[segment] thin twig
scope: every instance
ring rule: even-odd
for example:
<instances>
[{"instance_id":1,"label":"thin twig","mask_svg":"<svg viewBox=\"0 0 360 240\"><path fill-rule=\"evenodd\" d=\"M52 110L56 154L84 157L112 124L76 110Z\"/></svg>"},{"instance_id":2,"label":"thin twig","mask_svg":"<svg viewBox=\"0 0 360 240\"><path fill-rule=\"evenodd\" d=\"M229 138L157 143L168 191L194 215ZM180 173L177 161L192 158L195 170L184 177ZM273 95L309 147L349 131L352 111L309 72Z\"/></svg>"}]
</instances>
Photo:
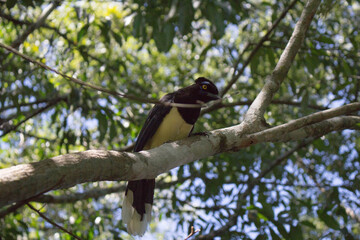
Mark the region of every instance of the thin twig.
<instances>
[{"instance_id":1,"label":"thin twig","mask_svg":"<svg viewBox=\"0 0 360 240\"><path fill-rule=\"evenodd\" d=\"M51 139L46 137L36 135L22 130L18 130L14 131L22 134L25 136L37 139L38 140L42 140L47 141L51 143L53 143L57 141L59 139L53 138L55 139Z\"/></svg>"},{"instance_id":2,"label":"thin twig","mask_svg":"<svg viewBox=\"0 0 360 240\"><path fill-rule=\"evenodd\" d=\"M36 195L19 202L18 202L15 204L2 211L0 211L0 218L2 218L11 213L17 210L17 209L21 207L30 201L37 198L47 192L54 189L59 185L60 185L63 180L65 176L64 176L60 178L58 182L54 183L56 184L52 186L37 194Z\"/></svg>"},{"instance_id":3,"label":"thin twig","mask_svg":"<svg viewBox=\"0 0 360 240\"><path fill-rule=\"evenodd\" d=\"M0 43L0 47L4 48L28 61L33 63L45 69L55 73L61 76L67 80L85 87L105 93L109 94L116 97L126 98L132 100L144 103L148 103L161 104L168 106L176 107L191 108L198 108L206 105L202 103L194 104L172 103L166 102L162 102L156 99L144 98L132 95L126 94L122 92L111 90L101 87L85 82L73 77L67 75L59 71L52 68L47 65L28 56L5 44Z\"/></svg>"},{"instance_id":4,"label":"thin twig","mask_svg":"<svg viewBox=\"0 0 360 240\"><path fill-rule=\"evenodd\" d=\"M41 217L47 221L54 226L55 226L63 231L67 233L76 239L81 240L81 238L77 236L73 233L66 229L60 225L56 223L47 217L43 214L37 209L30 204L31 203L26 203L26 205L34 211Z\"/></svg>"},{"instance_id":5,"label":"thin twig","mask_svg":"<svg viewBox=\"0 0 360 240\"><path fill-rule=\"evenodd\" d=\"M29 106L36 105L44 103L51 102L55 100L66 100L67 98L66 96L62 96L52 99L41 99L31 102L15 103L17 104L2 107L1 109L0 107L0 112L14 108L23 107Z\"/></svg>"},{"instance_id":6,"label":"thin twig","mask_svg":"<svg viewBox=\"0 0 360 240\"><path fill-rule=\"evenodd\" d=\"M199 229L198 229L194 231L194 227L192 225L191 227L191 231L190 234L183 240L187 240L191 237L198 232L202 231Z\"/></svg>"},{"instance_id":7,"label":"thin twig","mask_svg":"<svg viewBox=\"0 0 360 240\"><path fill-rule=\"evenodd\" d=\"M327 190L325 189L324 184L321 184L317 178L316 175L317 172L310 166L303 161L303 159L299 158L298 158L296 162L299 167L305 171L308 175L314 182L316 186L322 194L327 194ZM360 216L350 207L346 206L344 202L343 202L339 205L342 206L344 208L347 215L359 223L360 223ZM341 186L336 186L339 187L343 187Z\"/></svg>"},{"instance_id":8,"label":"thin twig","mask_svg":"<svg viewBox=\"0 0 360 240\"><path fill-rule=\"evenodd\" d=\"M221 93L221 97L225 95L229 90L232 86L239 78L243 73L250 62L257 52L262 46L264 42L268 40L270 36L274 29L278 26L281 21L286 15L291 8L295 6L297 0L293 0L287 8L282 12L280 16L268 30L267 32L260 40L250 54L243 64L241 69L234 75L233 73L233 76L229 83L227 84ZM237 69L234 69L234 74L236 70ZM239 60L236 61L239 62Z\"/></svg>"},{"instance_id":9,"label":"thin twig","mask_svg":"<svg viewBox=\"0 0 360 240\"><path fill-rule=\"evenodd\" d=\"M2 125L1 124L0 129L3 128L5 128L2 134L0 137L1 138L10 132L17 129L20 125L37 115L43 112L54 105L58 103L62 99L55 99L55 100L48 103L45 107L37 109L37 110L30 114L24 119L15 125L6 125L8 126ZM3 124L5 124L4 122Z\"/></svg>"},{"instance_id":10,"label":"thin twig","mask_svg":"<svg viewBox=\"0 0 360 240\"><path fill-rule=\"evenodd\" d=\"M55 1L54 1L44 9L42 13L39 17L36 22L28 26L28 27L11 45L11 47L16 48L18 48L26 39L32 32L38 28L44 23L46 19L51 13L53 11L59 6L61 1L57 0ZM5 56L3 59L7 58L6 57L6 54Z\"/></svg>"},{"instance_id":11,"label":"thin twig","mask_svg":"<svg viewBox=\"0 0 360 240\"><path fill-rule=\"evenodd\" d=\"M290 150L286 152L277 158L269 167L265 169L260 173L258 177L248 183L248 187L247 188L243 193L239 194L239 195L236 208L233 214L228 218L228 222L223 226L216 230L213 230L209 233L205 235L201 235L200 234L199 239L212 239L217 236L221 235L222 233L226 231L237 223L237 219L239 210L244 206L243 203L244 199L251 193L255 186L257 186L260 182L262 178L272 171L275 167L279 166L282 162L286 160L295 152L311 143L314 139L310 139L310 140L300 143L296 146Z\"/></svg>"},{"instance_id":12,"label":"thin twig","mask_svg":"<svg viewBox=\"0 0 360 240\"><path fill-rule=\"evenodd\" d=\"M202 114L208 113L218 109L223 108L238 106L250 105L254 102L251 100L247 100L245 101L238 101L229 103L225 103L221 102L217 104L214 104L202 110L201 113ZM302 106L316 110L323 110L330 109L326 107L313 104L305 104L301 102L296 102L291 100L281 99L275 99L271 101L271 104L281 104L286 105L300 107L304 107Z\"/></svg>"}]
</instances>

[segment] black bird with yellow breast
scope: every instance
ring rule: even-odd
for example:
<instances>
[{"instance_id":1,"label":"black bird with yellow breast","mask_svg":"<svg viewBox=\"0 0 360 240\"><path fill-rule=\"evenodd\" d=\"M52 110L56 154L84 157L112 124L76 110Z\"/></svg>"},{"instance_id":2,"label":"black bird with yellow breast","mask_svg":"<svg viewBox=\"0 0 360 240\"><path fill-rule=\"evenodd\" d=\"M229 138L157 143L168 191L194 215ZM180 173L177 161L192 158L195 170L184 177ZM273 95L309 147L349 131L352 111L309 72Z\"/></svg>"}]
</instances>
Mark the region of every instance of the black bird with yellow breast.
<instances>
[{"instance_id":1,"label":"black bird with yellow breast","mask_svg":"<svg viewBox=\"0 0 360 240\"><path fill-rule=\"evenodd\" d=\"M178 140L187 137L191 133L192 129L200 114L200 107L174 107L162 104L156 104L150 111L143 127L137 139L134 149L135 152L146 150L157 147L166 142ZM133 235L138 235L142 236L145 232L151 218L151 212L153 201L155 183L155 179L141 179L143 180L129 181L126 189L125 196L122 208L122 218L127 227L129 233ZM192 104L205 103L214 100L219 99L217 87L209 80L203 77L201 77L195 80L195 84L178 90L168 94L161 98L161 102L185 104Z\"/></svg>"}]
</instances>

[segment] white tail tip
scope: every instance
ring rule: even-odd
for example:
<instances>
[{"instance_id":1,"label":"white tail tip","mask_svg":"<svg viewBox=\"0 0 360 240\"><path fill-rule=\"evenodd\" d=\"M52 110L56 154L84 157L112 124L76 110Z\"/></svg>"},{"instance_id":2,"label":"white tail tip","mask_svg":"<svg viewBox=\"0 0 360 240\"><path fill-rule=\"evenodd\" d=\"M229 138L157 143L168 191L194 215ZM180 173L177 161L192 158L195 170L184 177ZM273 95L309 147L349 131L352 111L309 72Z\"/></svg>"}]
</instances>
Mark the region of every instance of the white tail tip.
<instances>
[{"instance_id":1,"label":"white tail tip","mask_svg":"<svg viewBox=\"0 0 360 240\"><path fill-rule=\"evenodd\" d=\"M152 205L147 203L145 205L145 213L141 221L141 217L140 214L134 209L132 205L133 201L133 193L129 188L127 194L125 197L123 202L122 211L122 219L125 224L127 224L127 227L128 233L134 236L138 235L142 237L145 233L151 219L151 217Z\"/></svg>"}]
</instances>

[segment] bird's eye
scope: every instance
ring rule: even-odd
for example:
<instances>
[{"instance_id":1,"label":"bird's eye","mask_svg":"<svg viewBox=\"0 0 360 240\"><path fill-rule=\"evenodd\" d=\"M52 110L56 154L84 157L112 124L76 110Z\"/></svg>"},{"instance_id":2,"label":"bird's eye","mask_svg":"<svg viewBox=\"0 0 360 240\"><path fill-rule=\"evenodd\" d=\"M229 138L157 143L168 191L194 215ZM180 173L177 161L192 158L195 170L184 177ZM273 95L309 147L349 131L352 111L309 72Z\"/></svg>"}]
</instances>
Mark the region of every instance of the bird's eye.
<instances>
[{"instance_id":1,"label":"bird's eye","mask_svg":"<svg viewBox=\"0 0 360 240\"><path fill-rule=\"evenodd\" d=\"M206 90L207 89L207 85L202 85L202 89Z\"/></svg>"}]
</instances>

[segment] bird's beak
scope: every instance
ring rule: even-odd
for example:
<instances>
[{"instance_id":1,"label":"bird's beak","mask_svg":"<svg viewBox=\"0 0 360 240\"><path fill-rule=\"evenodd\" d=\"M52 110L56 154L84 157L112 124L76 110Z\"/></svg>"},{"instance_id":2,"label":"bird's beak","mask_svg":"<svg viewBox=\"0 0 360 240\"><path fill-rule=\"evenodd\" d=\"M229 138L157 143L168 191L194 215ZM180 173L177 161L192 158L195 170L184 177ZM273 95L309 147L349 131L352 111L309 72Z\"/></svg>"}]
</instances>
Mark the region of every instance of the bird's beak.
<instances>
[{"instance_id":1,"label":"bird's beak","mask_svg":"<svg viewBox=\"0 0 360 240\"><path fill-rule=\"evenodd\" d=\"M205 92L204 94L205 96L209 101L216 100L220 99L221 97L218 96L218 95L210 93L211 92Z\"/></svg>"}]
</instances>

